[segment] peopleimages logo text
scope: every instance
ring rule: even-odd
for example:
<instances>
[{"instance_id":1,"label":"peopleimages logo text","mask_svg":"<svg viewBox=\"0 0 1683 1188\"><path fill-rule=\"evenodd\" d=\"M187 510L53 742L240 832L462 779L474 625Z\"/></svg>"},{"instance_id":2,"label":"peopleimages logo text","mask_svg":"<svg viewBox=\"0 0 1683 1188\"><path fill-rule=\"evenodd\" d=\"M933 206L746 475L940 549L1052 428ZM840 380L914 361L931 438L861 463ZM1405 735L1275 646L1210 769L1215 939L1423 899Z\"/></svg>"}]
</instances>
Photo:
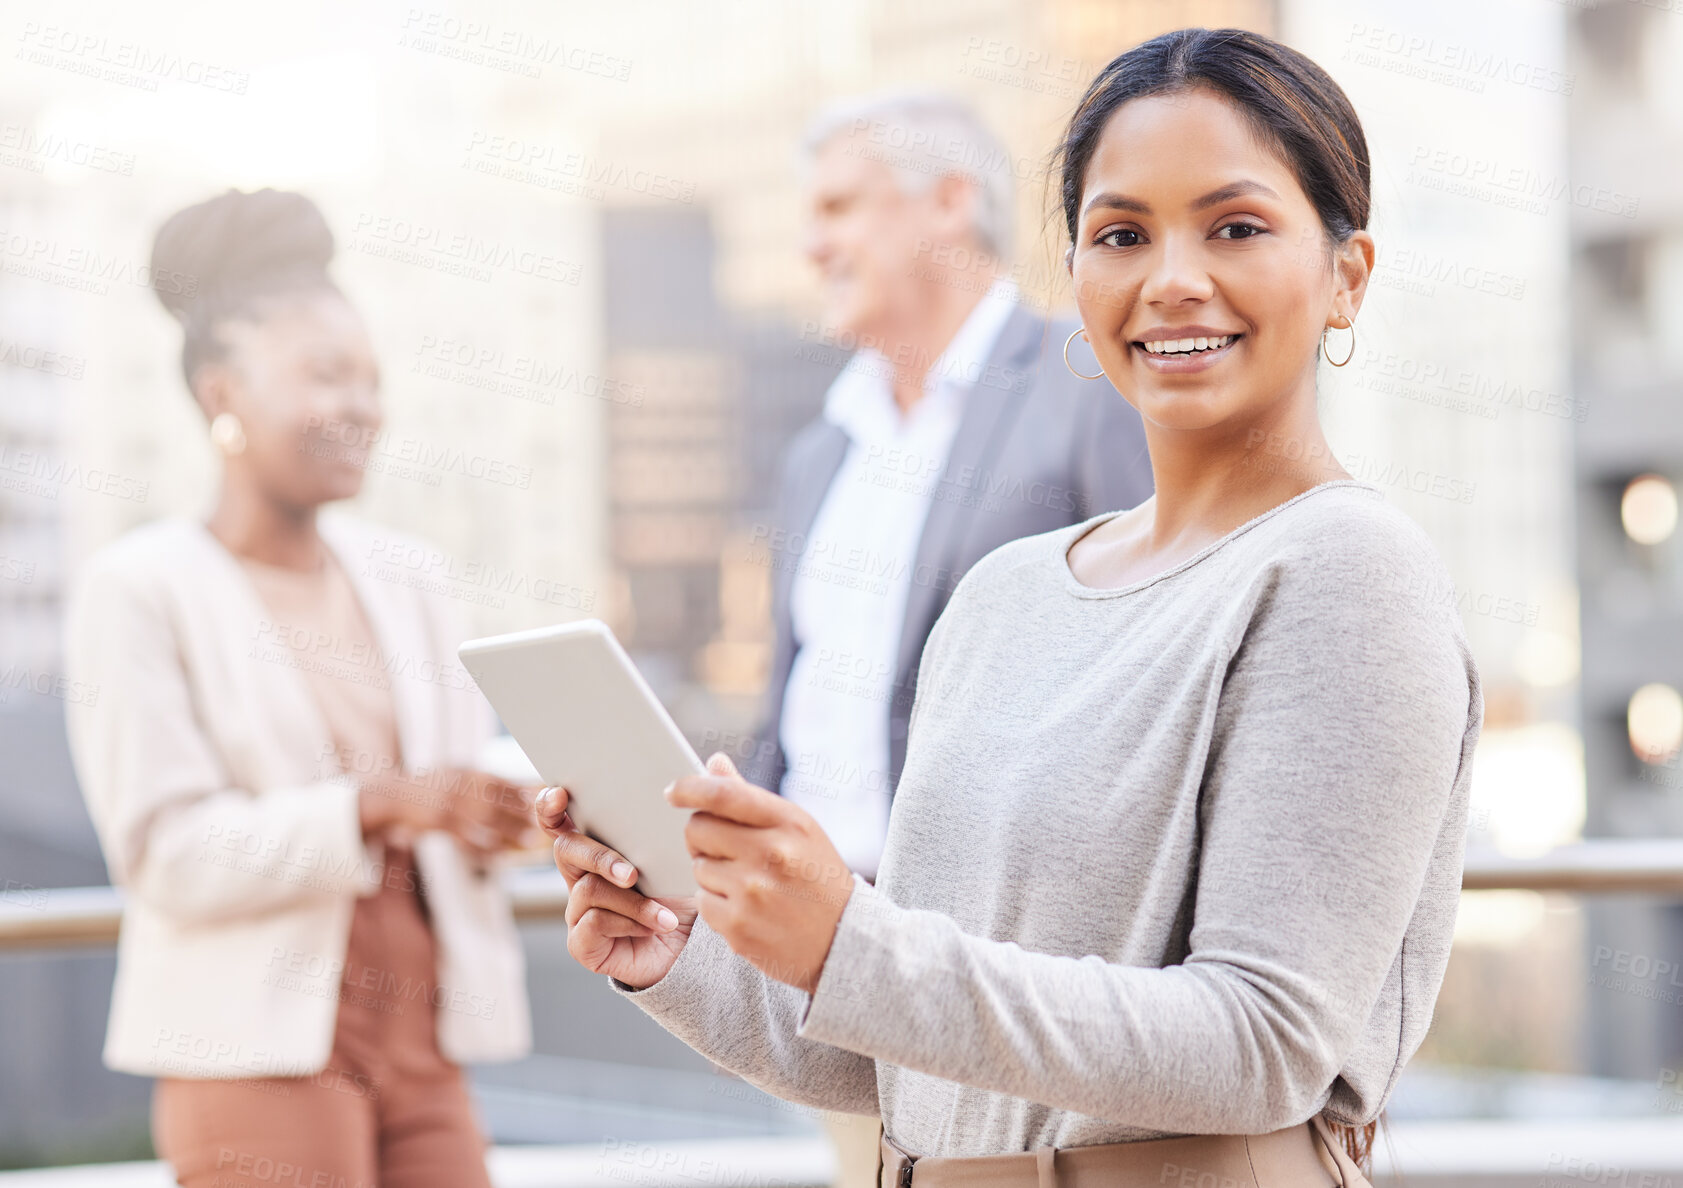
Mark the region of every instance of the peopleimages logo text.
<instances>
[{"instance_id":1,"label":"peopleimages logo text","mask_svg":"<svg viewBox=\"0 0 1683 1188\"><path fill-rule=\"evenodd\" d=\"M1636 197L1585 182L1574 183L1563 176L1549 175L1527 166L1511 164L1498 159L1417 145L1409 160L1410 169L1417 175L1429 175L1474 188L1485 187L1519 201L1549 203L1565 201L1576 207L1627 218L1636 216L1639 201Z\"/></svg>"}]
</instances>

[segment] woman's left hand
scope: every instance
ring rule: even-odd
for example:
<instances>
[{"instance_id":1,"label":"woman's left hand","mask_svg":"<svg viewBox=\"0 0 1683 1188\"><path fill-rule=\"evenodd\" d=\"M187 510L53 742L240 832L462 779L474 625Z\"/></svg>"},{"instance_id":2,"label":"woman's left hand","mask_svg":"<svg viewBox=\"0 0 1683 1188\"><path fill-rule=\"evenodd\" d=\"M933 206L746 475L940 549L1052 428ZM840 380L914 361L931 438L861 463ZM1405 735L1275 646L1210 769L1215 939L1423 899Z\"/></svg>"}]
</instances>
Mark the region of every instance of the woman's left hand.
<instances>
[{"instance_id":1,"label":"woman's left hand","mask_svg":"<svg viewBox=\"0 0 1683 1188\"><path fill-rule=\"evenodd\" d=\"M708 762L708 774L683 777L666 790L666 797L675 807L694 809L685 834L700 892L700 916L737 953L770 977L811 993L817 986L839 921L853 889L852 873L812 815L789 801L745 781L725 755L716 753Z\"/></svg>"}]
</instances>

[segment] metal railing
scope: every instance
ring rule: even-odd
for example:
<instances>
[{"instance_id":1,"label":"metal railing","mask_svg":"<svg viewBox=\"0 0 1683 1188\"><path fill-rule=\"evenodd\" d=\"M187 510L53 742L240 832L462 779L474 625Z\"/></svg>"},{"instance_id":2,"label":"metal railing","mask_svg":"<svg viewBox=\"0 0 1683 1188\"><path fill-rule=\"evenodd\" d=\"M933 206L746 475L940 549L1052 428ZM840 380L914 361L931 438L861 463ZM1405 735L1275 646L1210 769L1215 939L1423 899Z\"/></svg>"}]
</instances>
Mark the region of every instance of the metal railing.
<instances>
[{"instance_id":1,"label":"metal railing","mask_svg":"<svg viewBox=\"0 0 1683 1188\"><path fill-rule=\"evenodd\" d=\"M1533 857L1513 857L1491 850L1469 849L1464 869L1463 891L1514 889L1592 894L1634 894L1683 898L1683 839L1637 840L1585 840ZM0 887L0 952L72 946L106 946L116 943L123 895L114 887L24 888ZM505 875L517 921L558 923L564 916L567 889L559 874L549 869L520 869Z\"/></svg>"},{"instance_id":2,"label":"metal railing","mask_svg":"<svg viewBox=\"0 0 1683 1188\"><path fill-rule=\"evenodd\" d=\"M1468 849L1462 885L1464 891L1515 889L1593 894L1635 894L1662 897L1683 896L1683 839L1628 840L1602 839L1569 844L1533 857L1512 857L1490 849Z\"/></svg>"},{"instance_id":3,"label":"metal railing","mask_svg":"<svg viewBox=\"0 0 1683 1188\"><path fill-rule=\"evenodd\" d=\"M0 887L0 952L65 947L95 947L115 945L122 912L123 891L113 887L38 888L13 885ZM504 876L517 922L562 922L567 900L566 886L558 871L539 868L510 870Z\"/></svg>"},{"instance_id":4,"label":"metal railing","mask_svg":"<svg viewBox=\"0 0 1683 1188\"><path fill-rule=\"evenodd\" d=\"M1675 1118L1579 1119L1412 1121L1395 1126L1398 1165L1408 1169L1407 1183L1416 1188L1459 1188L1541 1182L1553 1168L1539 1151L1571 1151L1579 1163L1670 1171L1682 1133ZM1683 839L1660 840L1594 840L1567 845L1533 857L1516 857L1485 849L1469 849L1464 866L1464 891L1518 890L1583 894L1625 894L1683 898ZM54 889L20 888L14 883L0 886L0 952L110 946L117 939L123 893L109 886ZM511 870L504 875L517 921L555 924L564 918L567 888L557 872L540 866ZM564 1148L533 1148L527 1151L498 1149L493 1157L542 1159L542 1174L523 1174L513 1167L498 1167L498 1184L599 1183L600 1150L591 1147L591 1174L574 1179L557 1178ZM1388 1146L1381 1149L1375 1182L1381 1186L1399 1183ZM823 1140L814 1137L799 1152L815 1167L830 1158ZM757 1167L767 1151L736 1152L726 1161L733 1168ZM759 1183L818 1183L823 1177L793 1180L785 1174L752 1181ZM104 1169L93 1168L84 1183L109 1183ZM774 1154L787 1165L790 1151L781 1148Z\"/></svg>"}]
</instances>

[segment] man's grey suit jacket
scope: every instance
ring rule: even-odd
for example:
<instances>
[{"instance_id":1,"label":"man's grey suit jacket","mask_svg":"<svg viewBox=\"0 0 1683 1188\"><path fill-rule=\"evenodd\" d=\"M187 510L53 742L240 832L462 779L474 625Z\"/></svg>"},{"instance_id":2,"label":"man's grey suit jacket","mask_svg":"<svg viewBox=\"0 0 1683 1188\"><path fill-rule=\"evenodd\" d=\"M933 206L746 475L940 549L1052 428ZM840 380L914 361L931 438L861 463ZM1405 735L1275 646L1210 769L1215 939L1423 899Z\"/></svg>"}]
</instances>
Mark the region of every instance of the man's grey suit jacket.
<instances>
[{"instance_id":1,"label":"man's grey suit jacket","mask_svg":"<svg viewBox=\"0 0 1683 1188\"><path fill-rule=\"evenodd\" d=\"M1051 323L1019 306L1001 330L982 377L962 398L961 418L944 471L934 481L934 497L919 542L900 639L897 668L888 705L891 793L902 769L919 662L926 639L960 577L984 555L1006 542L1082 521L1101 512L1133 507L1153 493L1153 482L1140 416L1105 379L1078 379L1062 362L1063 342L1075 325ZM750 754L737 753L745 777L776 792L787 762L778 739L785 690L798 646L791 629L790 594L809 530L850 446L842 428L821 418L805 427L788 447L772 522L757 533L770 547L776 639L764 711Z\"/></svg>"}]
</instances>

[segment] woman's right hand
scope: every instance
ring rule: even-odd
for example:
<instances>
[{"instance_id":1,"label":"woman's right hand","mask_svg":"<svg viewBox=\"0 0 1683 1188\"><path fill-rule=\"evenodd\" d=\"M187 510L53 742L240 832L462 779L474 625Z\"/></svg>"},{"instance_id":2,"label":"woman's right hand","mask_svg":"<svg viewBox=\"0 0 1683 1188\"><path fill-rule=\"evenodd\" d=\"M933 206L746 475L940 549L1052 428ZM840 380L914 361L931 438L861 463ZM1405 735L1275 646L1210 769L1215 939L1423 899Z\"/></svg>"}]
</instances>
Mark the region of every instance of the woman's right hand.
<instances>
[{"instance_id":1,"label":"woman's right hand","mask_svg":"<svg viewBox=\"0 0 1683 1188\"><path fill-rule=\"evenodd\" d=\"M578 830L567 810L569 797L566 788L550 787L539 793L535 807L538 822L553 839L554 860L570 889L566 913L569 952L585 969L612 977L633 989L643 989L659 981L670 970L687 941L698 912L697 897L649 899L632 889L638 875L633 866L615 851Z\"/></svg>"},{"instance_id":2,"label":"woman's right hand","mask_svg":"<svg viewBox=\"0 0 1683 1188\"><path fill-rule=\"evenodd\" d=\"M362 781L360 815L365 836L397 829L414 833L440 829L451 833L475 856L483 858L504 850L518 850L542 843L531 821L532 791L496 776L466 769L442 768L420 773L392 772Z\"/></svg>"}]
</instances>

